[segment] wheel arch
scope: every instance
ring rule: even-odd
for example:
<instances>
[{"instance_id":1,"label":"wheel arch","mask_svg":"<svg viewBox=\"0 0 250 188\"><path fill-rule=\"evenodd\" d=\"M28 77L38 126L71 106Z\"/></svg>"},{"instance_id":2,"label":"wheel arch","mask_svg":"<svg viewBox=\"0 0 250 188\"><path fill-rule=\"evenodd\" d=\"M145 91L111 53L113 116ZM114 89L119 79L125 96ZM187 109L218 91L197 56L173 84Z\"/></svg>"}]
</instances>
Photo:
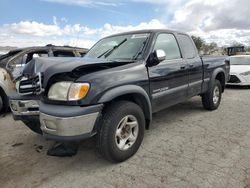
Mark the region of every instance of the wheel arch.
<instances>
[{"instance_id":1,"label":"wheel arch","mask_svg":"<svg viewBox=\"0 0 250 188\"><path fill-rule=\"evenodd\" d=\"M222 88L222 92L224 92L226 83L226 78L225 74L226 75L224 70L221 68L217 69L213 72L212 78L212 82L215 82L213 81L218 80L221 84Z\"/></svg>"},{"instance_id":2,"label":"wheel arch","mask_svg":"<svg viewBox=\"0 0 250 188\"><path fill-rule=\"evenodd\" d=\"M149 97L147 93L144 89L139 86L131 85L127 85L125 86L121 86L110 90L105 93L104 94L98 101L98 103L102 103L107 104L115 101L119 101L124 100L131 101L135 103L140 106L144 113L146 122L146 129L149 129L152 118L152 113L151 102Z\"/></svg>"}]
</instances>

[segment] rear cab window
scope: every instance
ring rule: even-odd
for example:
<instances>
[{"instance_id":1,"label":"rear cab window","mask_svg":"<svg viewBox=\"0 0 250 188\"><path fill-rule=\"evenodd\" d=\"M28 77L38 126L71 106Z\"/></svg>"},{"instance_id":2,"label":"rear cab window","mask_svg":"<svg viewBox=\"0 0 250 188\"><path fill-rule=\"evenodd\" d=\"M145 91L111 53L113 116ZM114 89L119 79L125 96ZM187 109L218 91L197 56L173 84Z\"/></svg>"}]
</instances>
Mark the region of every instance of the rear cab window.
<instances>
[{"instance_id":1,"label":"rear cab window","mask_svg":"<svg viewBox=\"0 0 250 188\"><path fill-rule=\"evenodd\" d=\"M182 34L178 34L179 43L180 43L183 53L183 56L188 59L192 59L196 57L197 55L197 51L195 46L192 40L188 35Z\"/></svg>"}]
</instances>

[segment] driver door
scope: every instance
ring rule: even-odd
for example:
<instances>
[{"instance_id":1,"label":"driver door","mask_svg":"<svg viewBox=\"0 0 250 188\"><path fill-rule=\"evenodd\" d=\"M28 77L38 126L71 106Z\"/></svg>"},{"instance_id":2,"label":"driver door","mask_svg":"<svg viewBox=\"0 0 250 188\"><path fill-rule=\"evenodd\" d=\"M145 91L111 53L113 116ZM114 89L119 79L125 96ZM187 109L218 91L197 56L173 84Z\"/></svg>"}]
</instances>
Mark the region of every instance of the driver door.
<instances>
[{"instance_id":1,"label":"driver door","mask_svg":"<svg viewBox=\"0 0 250 188\"><path fill-rule=\"evenodd\" d=\"M161 33L157 35L155 42L154 50L159 50L159 49L163 50L166 54L166 59L157 65L152 67L148 67L149 76L150 84L150 88L152 100L152 104L153 112L158 111L170 106L178 103L187 99L188 81L188 74L186 68L186 63L182 57L179 46L176 39L174 35L169 33Z\"/></svg>"}]
</instances>

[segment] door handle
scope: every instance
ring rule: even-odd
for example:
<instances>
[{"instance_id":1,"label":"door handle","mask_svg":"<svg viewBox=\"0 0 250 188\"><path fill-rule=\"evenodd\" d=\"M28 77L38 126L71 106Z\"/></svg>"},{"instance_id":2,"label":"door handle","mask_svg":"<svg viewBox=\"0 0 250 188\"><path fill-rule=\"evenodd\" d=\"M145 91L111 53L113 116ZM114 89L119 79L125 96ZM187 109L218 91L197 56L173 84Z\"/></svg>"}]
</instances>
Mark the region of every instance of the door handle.
<instances>
[{"instance_id":1,"label":"door handle","mask_svg":"<svg viewBox=\"0 0 250 188\"><path fill-rule=\"evenodd\" d=\"M186 68L186 67L187 66L183 65L181 66L180 67L181 71L182 70Z\"/></svg>"},{"instance_id":2,"label":"door handle","mask_svg":"<svg viewBox=\"0 0 250 188\"><path fill-rule=\"evenodd\" d=\"M192 68L195 66L193 64L189 64L189 67Z\"/></svg>"}]
</instances>

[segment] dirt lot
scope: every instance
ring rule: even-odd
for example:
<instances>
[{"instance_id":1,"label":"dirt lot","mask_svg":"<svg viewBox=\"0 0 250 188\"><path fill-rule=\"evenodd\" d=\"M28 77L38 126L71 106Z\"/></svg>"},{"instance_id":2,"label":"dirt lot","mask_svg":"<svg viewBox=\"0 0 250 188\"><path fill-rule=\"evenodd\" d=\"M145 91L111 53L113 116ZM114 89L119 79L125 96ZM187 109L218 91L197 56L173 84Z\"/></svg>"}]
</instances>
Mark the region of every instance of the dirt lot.
<instances>
[{"instance_id":1,"label":"dirt lot","mask_svg":"<svg viewBox=\"0 0 250 188\"><path fill-rule=\"evenodd\" d=\"M142 146L136 155L127 161L119 164L112 164L104 160L96 151L94 139L83 142L77 155L70 158L62 158L50 157L46 155L47 149L51 146L52 142L46 141L41 137L34 134L25 127L19 122L14 122L10 114L0 118L0 187L114 187L232 187L250 187L250 90L244 89L227 89L220 107L217 111L209 112L202 109L199 97L168 109L154 115L151 130L146 131L145 138Z\"/></svg>"}]
</instances>

